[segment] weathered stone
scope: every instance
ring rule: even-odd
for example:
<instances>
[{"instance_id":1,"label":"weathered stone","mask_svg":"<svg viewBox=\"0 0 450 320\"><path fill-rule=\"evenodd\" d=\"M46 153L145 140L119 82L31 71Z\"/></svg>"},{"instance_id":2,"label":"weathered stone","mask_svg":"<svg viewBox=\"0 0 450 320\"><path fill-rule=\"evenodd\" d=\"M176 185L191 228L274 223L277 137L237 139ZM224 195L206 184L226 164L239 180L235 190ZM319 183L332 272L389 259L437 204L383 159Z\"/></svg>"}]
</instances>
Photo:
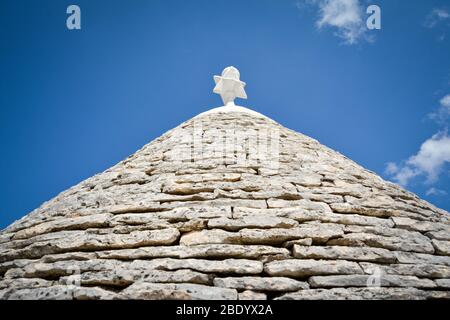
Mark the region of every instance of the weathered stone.
<instances>
[{"instance_id":1,"label":"weathered stone","mask_svg":"<svg viewBox=\"0 0 450 320\"><path fill-rule=\"evenodd\" d=\"M397 264L383 265L368 263L361 262L360 265L363 269L366 274L372 274L373 270L378 269L384 274L389 275L402 275L422 277L429 278L443 278L450 277L450 268L449 266L434 264Z\"/></svg>"},{"instance_id":2,"label":"weathered stone","mask_svg":"<svg viewBox=\"0 0 450 320\"><path fill-rule=\"evenodd\" d=\"M421 253L434 253L434 249L430 241L413 236L409 238L397 237L388 237L367 233L348 233L339 238L331 240L327 243L328 245L349 246L360 246L364 245L372 247L384 248L391 250L396 250L411 251Z\"/></svg>"},{"instance_id":3,"label":"weathered stone","mask_svg":"<svg viewBox=\"0 0 450 320\"><path fill-rule=\"evenodd\" d=\"M143 246L173 244L178 238L180 233L177 229L171 228L166 229L147 231L135 231L128 234L91 234L77 231L69 232L65 232L64 237L60 238L56 241L51 241L55 239L49 239L45 241L37 242L23 249L19 249L15 253L11 251L11 255L6 253L2 258L0 254L0 261L6 261L9 257L13 259L15 255L20 255L31 258L37 258L47 254L58 253L75 250L89 250L131 248Z\"/></svg>"},{"instance_id":4,"label":"weathered stone","mask_svg":"<svg viewBox=\"0 0 450 320\"><path fill-rule=\"evenodd\" d=\"M241 218L235 219L220 218L216 219L212 219L208 221L208 228L218 228L227 230L232 231L236 231L245 228L258 228L262 229L271 228L292 228L298 226L298 222L294 220L285 218L265 216L261 215L259 216L249 216Z\"/></svg>"},{"instance_id":5,"label":"weathered stone","mask_svg":"<svg viewBox=\"0 0 450 320\"><path fill-rule=\"evenodd\" d=\"M446 291L426 291L426 293L427 299L432 300L430 299L449 300L450 298L450 293L447 289Z\"/></svg>"},{"instance_id":6,"label":"weathered stone","mask_svg":"<svg viewBox=\"0 0 450 320\"><path fill-rule=\"evenodd\" d=\"M440 288L446 289L450 289L450 279L436 279L435 281L436 285Z\"/></svg>"},{"instance_id":7,"label":"weathered stone","mask_svg":"<svg viewBox=\"0 0 450 320\"><path fill-rule=\"evenodd\" d=\"M347 196L349 195L358 198L362 198L370 195L371 193L371 188L366 187L358 183L349 183L343 180L337 179L336 179L332 182L334 183L334 187L324 188L328 193L341 195L343 196Z\"/></svg>"},{"instance_id":8,"label":"weathered stone","mask_svg":"<svg viewBox=\"0 0 450 320\"><path fill-rule=\"evenodd\" d=\"M238 290L244 290L267 291L295 291L303 289L310 289L307 283L288 278L278 277L230 277L226 278L214 278L214 285L220 287L237 289Z\"/></svg>"},{"instance_id":9,"label":"weathered stone","mask_svg":"<svg viewBox=\"0 0 450 320\"><path fill-rule=\"evenodd\" d=\"M172 272L160 270L135 270L117 269L115 270L93 272L85 272L79 275L78 282L84 286L113 286L124 287L138 281L161 283L187 283L208 284L209 280L208 275L190 270L183 270L183 269ZM74 281L69 277L64 277L60 279L62 284L70 283L70 281Z\"/></svg>"},{"instance_id":10,"label":"weathered stone","mask_svg":"<svg viewBox=\"0 0 450 320\"><path fill-rule=\"evenodd\" d=\"M140 207L123 206L123 208L112 208L108 210L117 215L125 215L129 216L136 214L144 213L143 218L165 219L171 221L179 221L202 218L231 217L231 206L224 205L220 205L212 207L199 204L191 206L181 203L177 206L161 205L159 203L151 202Z\"/></svg>"},{"instance_id":11,"label":"weathered stone","mask_svg":"<svg viewBox=\"0 0 450 320\"><path fill-rule=\"evenodd\" d=\"M364 216L352 214L348 214L328 213L317 220L320 220L326 222L343 224L348 225L374 226L385 227L393 227L394 223L391 220L387 219L380 218L368 216Z\"/></svg>"},{"instance_id":12,"label":"weathered stone","mask_svg":"<svg viewBox=\"0 0 450 320\"><path fill-rule=\"evenodd\" d=\"M395 216L400 216L400 213L396 211L387 209L371 208L362 207L357 205L353 205L349 203L333 203L329 205L334 212L342 213L357 214L378 217L383 218Z\"/></svg>"},{"instance_id":13,"label":"weathered stone","mask_svg":"<svg viewBox=\"0 0 450 320\"><path fill-rule=\"evenodd\" d=\"M48 281L43 279L35 278L20 278L18 279L4 279L0 281L0 290L5 289L9 289L9 290L13 289L15 290L44 287L48 287L53 285L55 283L52 281Z\"/></svg>"},{"instance_id":14,"label":"weathered stone","mask_svg":"<svg viewBox=\"0 0 450 320\"><path fill-rule=\"evenodd\" d=\"M202 272L213 273L257 274L261 273L263 269L263 264L259 261L240 259L212 260L192 259L182 259L160 258L162 259L142 260L135 260L132 262L128 262L113 260L99 260L101 259L86 261L60 261L52 263L36 263L30 264L21 269L12 269L7 272L5 276L12 277L24 277L33 278L37 277L46 278L52 278L71 275L75 272L91 272L121 270L164 270L171 271L183 269L190 269Z\"/></svg>"},{"instance_id":15,"label":"weathered stone","mask_svg":"<svg viewBox=\"0 0 450 320\"><path fill-rule=\"evenodd\" d=\"M194 284L164 284L144 282L136 282L121 292L123 296L128 299L168 300L237 300L238 296L236 290L232 289L221 288Z\"/></svg>"},{"instance_id":16,"label":"weathered stone","mask_svg":"<svg viewBox=\"0 0 450 320\"><path fill-rule=\"evenodd\" d=\"M179 183L190 183L207 182L211 181L230 182L235 182L241 180L241 174L237 173L228 173L226 172L222 173L218 172L216 173L191 174L178 175L174 177L174 182Z\"/></svg>"},{"instance_id":17,"label":"weathered stone","mask_svg":"<svg viewBox=\"0 0 450 320\"><path fill-rule=\"evenodd\" d=\"M213 192L218 189L222 189L227 188L230 184L226 182L196 182L192 183L191 181L187 183L171 183L164 185L163 192L165 193L179 195L184 195L197 194L205 192Z\"/></svg>"},{"instance_id":18,"label":"weathered stone","mask_svg":"<svg viewBox=\"0 0 450 320\"><path fill-rule=\"evenodd\" d=\"M268 274L272 276L299 277L305 277L313 275L351 274L362 274L363 272L358 263L341 260L332 261L324 260L308 260L290 259L292 260L275 261L268 263L264 266L264 271Z\"/></svg>"},{"instance_id":19,"label":"weathered stone","mask_svg":"<svg viewBox=\"0 0 450 320\"><path fill-rule=\"evenodd\" d=\"M179 222L172 225L173 226L177 228L181 233L184 233L194 231L199 231L207 228L208 219L195 219L184 222Z\"/></svg>"},{"instance_id":20,"label":"weathered stone","mask_svg":"<svg viewBox=\"0 0 450 320\"><path fill-rule=\"evenodd\" d=\"M259 261L240 259L213 260L189 259L172 259L169 258L165 259L154 259L148 262L146 266L153 269L169 270L190 269L202 272L211 273L257 274L261 273L263 270L263 264Z\"/></svg>"},{"instance_id":21,"label":"weathered stone","mask_svg":"<svg viewBox=\"0 0 450 320\"><path fill-rule=\"evenodd\" d=\"M189 246L201 244L240 244L240 234L238 233L230 232L219 229L215 229L213 230L208 230L196 231L181 235L180 244L182 245Z\"/></svg>"},{"instance_id":22,"label":"weathered stone","mask_svg":"<svg viewBox=\"0 0 450 320\"><path fill-rule=\"evenodd\" d=\"M430 293L414 288L336 288L334 289L316 289L304 290L292 293L288 293L276 299L278 300L423 300L427 299Z\"/></svg>"},{"instance_id":23,"label":"weathered stone","mask_svg":"<svg viewBox=\"0 0 450 320\"><path fill-rule=\"evenodd\" d=\"M432 242L437 254L443 255L450 256L450 241L442 241L434 239L433 238Z\"/></svg>"},{"instance_id":24,"label":"weathered stone","mask_svg":"<svg viewBox=\"0 0 450 320\"><path fill-rule=\"evenodd\" d=\"M425 235L430 238L439 240L443 240L450 241L450 231L446 230L443 230L439 231L431 231L426 233Z\"/></svg>"},{"instance_id":25,"label":"weathered stone","mask_svg":"<svg viewBox=\"0 0 450 320\"><path fill-rule=\"evenodd\" d=\"M155 258L168 257L185 259L186 258L235 258L256 259L262 256L271 255L281 255L286 257L290 255L287 249L268 246L254 245L240 245L218 244L206 244L208 245L184 246L167 246L145 247L134 249L125 249L119 250L101 251L97 253L98 258L107 259L129 260Z\"/></svg>"},{"instance_id":26,"label":"weathered stone","mask_svg":"<svg viewBox=\"0 0 450 320\"><path fill-rule=\"evenodd\" d=\"M183 247L177 246L156 246L154 247L144 247L133 249L126 249L112 250L100 251L96 253L99 259L104 259L130 260L141 259L155 258L172 257L179 257L181 253Z\"/></svg>"},{"instance_id":27,"label":"weathered stone","mask_svg":"<svg viewBox=\"0 0 450 320\"><path fill-rule=\"evenodd\" d=\"M62 239L68 238L74 235L79 235L84 234L88 231L60 231L58 232L54 232L47 234L38 235L34 237L26 239L20 240L13 240L9 242L0 245L0 251L6 249L14 249L19 250L31 245L37 242L42 243L40 242L58 241Z\"/></svg>"},{"instance_id":28,"label":"weathered stone","mask_svg":"<svg viewBox=\"0 0 450 320\"><path fill-rule=\"evenodd\" d=\"M305 189L307 188L299 187L298 188L298 192L302 199L305 199L317 202L321 202L329 204L336 203L344 202L344 198L342 196L333 194L316 193L310 192L306 192Z\"/></svg>"},{"instance_id":29,"label":"weathered stone","mask_svg":"<svg viewBox=\"0 0 450 320\"><path fill-rule=\"evenodd\" d=\"M300 222L315 221L319 221L327 223L333 223L349 225L359 225L393 227L395 223L389 219L358 215L354 214L341 214L329 212L328 207L322 206L322 209L318 208L320 210L309 210L303 207L273 208L267 209L235 208L233 215L236 218L259 215L270 216L275 216L289 218Z\"/></svg>"},{"instance_id":30,"label":"weathered stone","mask_svg":"<svg viewBox=\"0 0 450 320\"><path fill-rule=\"evenodd\" d=\"M24 274L23 269L17 268L12 268L14 269L10 269L4 274L4 278L6 279L10 278L12 279L16 279L24 277Z\"/></svg>"},{"instance_id":31,"label":"weathered stone","mask_svg":"<svg viewBox=\"0 0 450 320\"><path fill-rule=\"evenodd\" d=\"M355 247L333 246L324 247L320 246L304 246L294 245L293 252L293 257L301 259L336 259L356 261L369 261L385 263L392 263L396 261L394 253L388 250L380 248Z\"/></svg>"},{"instance_id":32,"label":"weathered stone","mask_svg":"<svg viewBox=\"0 0 450 320\"><path fill-rule=\"evenodd\" d=\"M96 214L98 215L82 216L82 217L58 219L52 221L46 222L39 224L27 229L20 230L13 236L12 240L24 239L32 237L38 235L53 232L64 230L79 230L91 228L98 228L105 227L109 226L109 221L112 215L110 214Z\"/></svg>"},{"instance_id":33,"label":"weathered stone","mask_svg":"<svg viewBox=\"0 0 450 320\"><path fill-rule=\"evenodd\" d=\"M359 206L368 209L376 208L389 210L398 212L397 211L401 212L401 216L408 217L410 213L415 212L413 215L418 216L422 216L422 218L431 216L434 213L430 210L425 210L416 204L412 205L406 202L402 201L395 201L392 197L385 194L373 194L369 197L367 197L360 199L353 197L349 196L345 196L345 201L351 205ZM398 216L397 213L393 216Z\"/></svg>"},{"instance_id":34,"label":"weathered stone","mask_svg":"<svg viewBox=\"0 0 450 320\"><path fill-rule=\"evenodd\" d=\"M448 235L450 232L450 225L428 221L421 221L403 217L392 217L393 222L395 223L395 227L404 229L409 230L423 232L444 230Z\"/></svg>"},{"instance_id":35,"label":"weathered stone","mask_svg":"<svg viewBox=\"0 0 450 320\"><path fill-rule=\"evenodd\" d=\"M181 236L180 244L185 245L212 244L224 243L229 244L280 244L286 241L290 240L306 238L311 238L315 241L320 242L325 242L330 238L343 235L343 231L341 226L332 224L312 224L308 225L301 225L295 228L286 229L278 228L273 228L269 230L259 229L243 229L238 232L229 232L218 229L208 230L204 230L197 232L192 232Z\"/></svg>"},{"instance_id":36,"label":"weathered stone","mask_svg":"<svg viewBox=\"0 0 450 320\"><path fill-rule=\"evenodd\" d=\"M210 192L214 192L215 189L216 191L216 186L210 184L200 183L172 183L172 184L164 186L163 191L164 193L178 195L188 195L204 193Z\"/></svg>"},{"instance_id":37,"label":"weathered stone","mask_svg":"<svg viewBox=\"0 0 450 320\"><path fill-rule=\"evenodd\" d=\"M159 194L154 196L153 200L160 203L172 203L194 201L202 201L213 200L217 198L219 194L218 191L216 191L212 193L210 192L203 192L191 194L183 195L164 194Z\"/></svg>"},{"instance_id":38,"label":"weathered stone","mask_svg":"<svg viewBox=\"0 0 450 320\"><path fill-rule=\"evenodd\" d=\"M71 242L74 245L79 245L80 249L88 250L90 246L94 246L90 243L103 243L105 247L109 242L118 244L130 240L142 238L155 238L154 241L157 242L158 236L162 236L163 243L165 240L164 238L175 233L179 233L177 229L173 228L169 228L162 230L149 231L141 227L123 226L119 226L112 229L91 229L84 231L61 231L48 234L39 235L28 239L12 241L7 245L6 245L1 248L13 248L18 249L29 248L33 246L37 249L38 247L45 246L50 243L56 247L59 246L71 248ZM101 244L98 248L102 248ZM48 249L51 253L55 253ZM88 248L83 247L88 245Z\"/></svg>"},{"instance_id":39,"label":"weathered stone","mask_svg":"<svg viewBox=\"0 0 450 320\"><path fill-rule=\"evenodd\" d=\"M399 263L410 264L439 264L443 265L450 266L450 257L446 256L438 256L434 255L417 253L409 252L404 252L398 251L400 252L395 252L396 257Z\"/></svg>"},{"instance_id":40,"label":"weathered stone","mask_svg":"<svg viewBox=\"0 0 450 320\"><path fill-rule=\"evenodd\" d=\"M62 285L58 285L56 286L40 288L13 290L9 290L2 295L0 299L15 300L101 300L108 300L117 299L118 295L112 292L99 288L87 288Z\"/></svg>"},{"instance_id":41,"label":"weathered stone","mask_svg":"<svg viewBox=\"0 0 450 320\"><path fill-rule=\"evenodd\" d=\"M99 271L121 269L125 269L129 267L129 265L120 261L94 259L96 260L66 260L47 263L40 262L40 261L28 264L22 268L10 269L5 275L5 277L18 277L35 278L52 279L63 276L69 276L75 273L80 272Z\"/></svg>"},{"instance_id":42,"label":"weathered stone","mask_svg":"<svg viewBox=\"0 0 450 320\"><path fill-rule=\"evenodd\" d=\"M310 238L307 238L303 239L286 241L287 242L283 243L283 247L288 248L290 248L295 245L304 246L311 246L313 242L314 241Z\"/></svg>"},{"instance_id":43,"label":"weathered stone","mask_svg":"<svg viewBox=\"0 0 450 320\"><path fill-rule=\"evenodd\" d=\"M314 276L309 278L308 282L312 288L324 288L347 287L369 287L371 282L370 282L373 277L368 275L337 275L333 276ZM404 287L427 288L435 288L436 284L432 280L426 279L420 279L414 276L381 275L379 279L379 285L382 287Z\"/></svg>"},{"instance_id":44,"label":"weathered stone","mask_svg":"<svg viewBox=\"0 0 450 320\"><path fill-rule=\"evenodd\" d=\"M293 200L273 199L268 199L267 202L269 208L285 208L298 207L311 211L316 211L331 212L330 208L327 204L319 202L315 202L308 200L304 199L300 200Z\"/></svg>"},{"instance_id":45,"label":"weathered stone","mask_svg":"<svg viewBox=\"0 0 450 320\"><path fill-rule=\"evenodd\" d=\"M203 207L208 206L208 209L212 208L225 206L228 207L246 207L250 208L263 209L267 208L267 204L265 200L236 199L232 199L218 198L220 199L215 199L207 201L176 201L165 204L163 208L170 209L175 209L179 207Z\"/></svg>"},{"instance_id":46,"label":"weathered stone","mask_svg":"<svg viewBox=\"0 0 450 320\"><path fill-rule=\"evenodd\" d=\"M14 235L14 233L2 233L0 230L0 244L5 243L10 241Z\"/></svg>"},{"instance_id":47,"label":"weathered stone","mask_svg":"<svg viewBox=\"0 0 450 320\"><path fill-rule=\"evenodd\" d=\"M239 232L241 237L241 242L248 244L281 244L286 241L307 238L311 238L314 242L323 243L331 238L343 235L343 231L341 226L333 224L320 224L308 225L299 225L298 227L289 229L275 229L275 228L268 230L248 229L244 229Z\"/></svg>"},{"instance_id":48,"label":"weathered stone","mask_svg":"<svg viewBox=\"0 0 450 320\"><path fill-rule=\"evenodd\" d=\"M150 177L144 172L137 170L132 170L129 169L119 172L116 177L111 180L117 185L139 184L143 184L148 182L151 181Z\"/></svg>"},{"instance_id":49,"label":"weathered stone","mask_svg":"<svg viewBox=\"0 0 450 320\"><path fill-rule=\"evenodd\" d=\"M333 211L339 213L344 213L365 215L375 217L384 218L395 217L399 217L403 216L408 217L415 219L423 219L422 215L411 212L399 210L388 207L384 208L376 206L374 207L366 207L352 204L348 203L331 203L330 206Z\"/></svg>"},{"instance_id":50,"label":"weathered stone","mask_svg":"<svg viewBox=\"0 0 450 320\"><path fill-rule=\"evenodd\" d=\"M162 229L170 227L170 223L168 221L155 217L155 213L131 213L127 214L122 214L114 216L111 220L111 224L116 225L120 224L135 225L145 225L147 229Z\"/></svg>"},{"instance_id":51,"label":"weathered stone","mask_svg":"<svg viewBox=\"0 0 450 320\"><path fill-rule=\"evenodd\" d=\"M66 252L68 253L56 254L46 255L40 259L41 262L48 263L59 261L70 260L93 260L98 258L98 254L95 252Z\"/></svg>"},{"instance_id":52,"label":"weathered stone","mask_svg":"<svg viewBox=\"0 0 450 320\"><path fill-rule=\"evenodd\" d=\"M367 226L349 225L345 225L344 228L345 233L368 233L388 237L398 237L408 239L414 239L418 242L422 241L423 242L430 242L430 239L419 232L401 229L379 226Z\"/></svg>"},{"instance_id":53,"label":"weathered stone","mask_svg":"<svg viewBox=\"0 0 450 320\"><path fill-rule=\"evenodd\" d=\"M318 187L321 185L322 181L322 175L314 173L307 173L309 174L294 175L282 176L282 177L284 181L288 181L297 185L303 186L306 187Z\"/></svg>"},{"instance_id":54,"label":"weathered stone","mask_svg":"<svg viewBox=\"0 0 450 320\"><path fill-rule=\"evenodd\" d=\"M148 201L139 201L138 203L122 204L118 204L107 207L108 212L115 214L138 213L161 211L165 209L165 207L161 206L159 202L153 201L154 200L150 201L146 200Z\"/></svg>"},{"instance_id":55,"label":"weathered stone","mask_svg":"<svg viewBox=\"0 0 450 320\"><path fill-rule=\"evenodd\" d=\"M10 269L17 268L21 268L31 263L35 262L35 260L23 259L19 259L15 260L6 262L0 264L0 275L2 275Z\"/></svg>"},{"instance_id":56,"label":"weathered stone","mask_svg":"<svg viewBox=\"0 0 450 320\"><path fill-rule=\"evenodd\" d=\"M238 293L238 300L267 300L267 295L263 293L255 292L253 291L248 290Z\"/></svg>"}]
</instances>

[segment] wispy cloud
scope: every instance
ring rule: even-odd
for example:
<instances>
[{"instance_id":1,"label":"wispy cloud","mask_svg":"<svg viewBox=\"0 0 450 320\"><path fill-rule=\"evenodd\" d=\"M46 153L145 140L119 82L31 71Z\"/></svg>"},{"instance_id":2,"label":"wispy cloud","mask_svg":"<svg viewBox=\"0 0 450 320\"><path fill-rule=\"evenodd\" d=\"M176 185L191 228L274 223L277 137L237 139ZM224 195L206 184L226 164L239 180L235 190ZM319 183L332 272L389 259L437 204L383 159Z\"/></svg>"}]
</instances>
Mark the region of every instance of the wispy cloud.
<instances>
[{"instance_id":1,"label":"wispy cloud","mask_svg":"<svg viewBox=\"0 0 450 320\"><path fill-rule=\"evenodd\" d=\"M427 116L432 120L435 121L439 124L445 124L447 123L450 116L450 94L445 95L440 101L440 105L437 111L431 113Z\"/></svg>"},{"instance_id":2,"label":"wispy cloud","mask_svg":"<svg viewBox=\"0 0 450 320\"><path fill-rule=\"evenodd\" d=\"M450 136L448 133L448 120L450 117L450 93L440 98L438 110L428 116L443 128L439 132L428 139L422 144L418 152L405 161L398 163L391 162L386 164L385 174L390 177L396 182L403 186L407 186L413 179L421 176L425 178L424 183L430 185L426 193L427 196L440 196L447 195L447 191L438 189L431 186L438 181L445 168L450 166Z\"/></svg>"},{"instance_id":3,"label":"wispy cloud","mask_svg":"<svg viewBox=\"0 0 450 320\"><path fill-rule=\"evenodd\" d=\"M450 113L450 94L449 94L445 96L440 100L440 102L442 106L447 108Z\"/></svg>"},{"instance_id":4,"label":"wispy cloud","mask_svg":"<svg viewBox=\"0 0 450 320\"><path fill-rule=\"evenodd\" d=\"M385 174L391 176L392 176L398 173L400 169L398 165L397 164L393 162L390 162L386 164Z\"/></svg>"},{"instance_id":5,"label":"wispy cloud","mask_svg":"<svg viewBox=\"0 0 450 320\"><path fill-rule=\"evenodd\" d=\"M448 194L445 190L443 190L432 187L426 191L426 195L429 196L444 196Z\"/></svg>"},{"instance_id":6,"label":"wispy cloud","mask_svg":"<svg viewBox=\"0 0 450 320\"><path fill-rule=\"evenodd\" d=\"M407 165L401 166L391 162L387 164L387 166L385 172L387 175L392 177L394 181L398 183L403 186L407 185L411 179L419 175L419 173L415 168L411 168L411 167Z\"/></svg>"},{"instance_id":7,"label":"wispy cloud","mask_svg":"<svg viewBox=\"0 0 450 320\"><path fill-rule=\"evenodd\" d=\"M424 23L424 26L428 28L433 28L437 26L440 23L446 20L450 20L450 14L446 9L438 8L434 8L427 16Z\"/></svg>"},{"instance_id":8,"label":"wispy cloud","mask_svg":"<svg viewBox=\"0 0 450 320\"><path fill-rule=\"evenodd\" d=\"M447 131L443 131L436 134L422 144L418 153L412 156L401 164L389 163L385 172L401 185L405 186L414 178L421 175L426 176L426 182L430 184L435 183L438 179L444 167L450 163L450 137Z\"/></svg>"},{"instance_id":9,"label":"wispy cloud","mask_svg":"<svg viewBox=\"0 0 450 320\"><path fill-rule=\"evenodd\" d=\"M343 39L346 44L356 44L360 39L364 38L369 39L369 38L364 37L366 30L365 22L363 18L363 14L364 12L359 0L304 0L297 3L297 7L301 8L304 4L309 5L313 5L317 7L319 12L319 16L317 22L317 27L320 29L328 27L335 29L335 34L339 37Z\"/></svg>"}]
</instances>

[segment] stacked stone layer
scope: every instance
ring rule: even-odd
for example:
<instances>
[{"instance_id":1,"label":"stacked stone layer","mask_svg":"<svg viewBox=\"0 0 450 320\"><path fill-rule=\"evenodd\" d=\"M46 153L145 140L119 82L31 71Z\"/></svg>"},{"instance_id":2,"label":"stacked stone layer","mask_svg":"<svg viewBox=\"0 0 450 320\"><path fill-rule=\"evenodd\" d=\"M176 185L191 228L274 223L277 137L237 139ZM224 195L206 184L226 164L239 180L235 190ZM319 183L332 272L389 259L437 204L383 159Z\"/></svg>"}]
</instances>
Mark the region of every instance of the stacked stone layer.
<instances>
[{"instance_id":1,"label":"stacked stone layer","mask_svg":"<svg viewBox=\"0 0 450 320\"><path fill-rule=\"evenodd\" d=\"M450 221L448 213L433 206L394 184L387 182L338 153L303 135L285 128L269 119L243 113L212 113L188 121L147 145L135 154L106 171L86 180L59 195L0 233L0 299L357 299L450 299ZM260 132L277 130L279 138L279 168L268 167L262 162L249 161L255 147L250 143L234 152L235 159L224 159L213 152L227 143L208 134L211 130L216 132ZM202 160L179 158L180 147L192 148L190 137L195 130L196 122L201 121L201 141L203 145ZM374 277L374 272L380 272L378 288L368 287ZM243 157L249 160L244 163L235 160Z\"/></svg>"}]
</instances>

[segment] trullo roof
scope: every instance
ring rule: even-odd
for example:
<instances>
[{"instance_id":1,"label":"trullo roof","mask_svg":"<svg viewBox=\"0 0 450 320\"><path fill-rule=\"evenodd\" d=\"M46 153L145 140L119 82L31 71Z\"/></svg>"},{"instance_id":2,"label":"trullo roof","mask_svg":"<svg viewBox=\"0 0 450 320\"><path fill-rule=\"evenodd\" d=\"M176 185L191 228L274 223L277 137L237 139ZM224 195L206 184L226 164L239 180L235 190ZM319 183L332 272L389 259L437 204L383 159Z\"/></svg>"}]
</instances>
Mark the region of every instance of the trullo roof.
<instances>
[{"instance_id":1,"label":"trullo roof","mask_svg":"<svg viewBox=\"0 0 450 320\"><path fill-rule=\"evenodd\" d=\"M387 181L313 139L290 130L263 116L234 107L203 114L184 123L155 140L122 162L58 195L0 233L0 298L5 299L234 299L413 299L450 298L450 215Z\"/></svg>"}]
</instances>

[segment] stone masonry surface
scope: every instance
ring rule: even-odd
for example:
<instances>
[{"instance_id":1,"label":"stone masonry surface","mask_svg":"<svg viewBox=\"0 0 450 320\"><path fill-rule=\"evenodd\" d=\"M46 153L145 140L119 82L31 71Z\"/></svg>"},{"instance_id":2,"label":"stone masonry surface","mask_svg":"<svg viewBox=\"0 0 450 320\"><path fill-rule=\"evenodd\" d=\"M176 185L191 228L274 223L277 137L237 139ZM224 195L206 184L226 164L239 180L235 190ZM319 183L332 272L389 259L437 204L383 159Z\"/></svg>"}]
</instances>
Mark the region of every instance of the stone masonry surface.
<instances>
[{"instance_id":1,"label":"stone masonry surface","mask_svg":"<svg viewBox=\"0 0 450 320\"><path fill-rule=\"evenodd\" d=\"M63 192L0 233L0 299L300 299L450 299L450 215L358 165L344 156L303 135L285 128L270 119L244 113L232 112L209 114L189 120L155 140L125 160L102 173L98 174ZM215 151L228 145L220 132L278 132L278 155L276 168L251 158L257 147L248 138L225 160ZM178 150L193 151L192 143L202 143L202 157L180 158ZM195 133L196 122L201 121L201 132ZM368 287L368 283L376 283L377 287ZM220 133L216 140L211 132Z\"/></svg>"}]
</instances>

